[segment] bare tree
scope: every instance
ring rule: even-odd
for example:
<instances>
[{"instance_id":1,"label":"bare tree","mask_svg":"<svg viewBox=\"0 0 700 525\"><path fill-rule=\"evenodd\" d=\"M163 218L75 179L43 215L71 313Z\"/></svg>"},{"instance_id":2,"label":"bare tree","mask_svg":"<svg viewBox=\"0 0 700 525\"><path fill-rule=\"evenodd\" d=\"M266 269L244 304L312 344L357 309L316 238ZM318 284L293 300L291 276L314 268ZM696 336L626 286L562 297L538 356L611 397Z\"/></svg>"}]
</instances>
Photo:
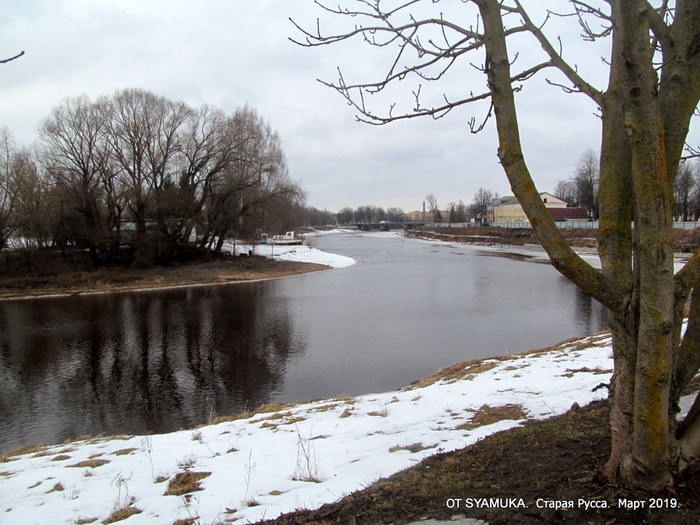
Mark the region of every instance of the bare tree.
<instances>
[{"instance_id":1,"label":"bare tree","mask_svg":"<svg viewBox=\"0 0 700 525\"><path fill-rule=\"evenodd\" d=\"M40 249L50 248L59 244L65 236L61 231L60 200L56 187L52 185L46 173L40 170L40 165L28 150L20 150L15 157L13 165L13 170L18 177L19 189L15 210L17 229L17 234L22 240L25 248Z\"/></svg>"},{"instance_id":2,"label":"bare tree","mask_svg":"<svg viewBox=\"0 0 700 525\"><path fill-rule=\"evenodd\" d=\"M425 200L428 204L431 215L432 213L433 221L437 223L442 222L442 215L440 211L437 199L431 192L430 194L426 195Z\"/></svg>"},{"instance_id":3,"label":"bare tree","mask_svg":"<svg viewBox=\"0 0 700 525\"><path fill-rule=\"evenodd\" d=\"M590 218L594 220L598 218L598 200L599 178L599 162L598 157L593 150L588 149L583 153L577 164L573 181L576 187L577 201L579 206L585 208L588 213Z\"/></svg>"},{"instance_id":4,"label":"bare tree","mask_svg":"<svg viewBox=\"0 0 700 525\"><path fill-rule=\"evenodd\" d=\"M314 30L303 31L299 43L310 46L334 44L356 38L390 53L386 74L375 80L348 83L343 74L332 85L358 112L358 119L378 124L421 116L437 117L466 104L487 100L498 131L498 156L512 188L555 268L608 308L613 339L615 369L611 386L611 455L600 471L611 483L658 490L672 485L679 471L698 462L700 455L700 398L680 424L675 423L680 393L700 367L700 252L694 254L682 270L674 275L672 239L673 185L691 121L700 99L700 3L695 0L561 0L587 40L611 39L607 88L596 87L564 58L562 48L543 24L555 14L538 4L512 0L462 0L454 18L419 0L404 0L387 7L379 0L364 0L334 7L318 2L324 13L352 20L348 31L324 35L319 22ZM514 96L524 81L543 70L555 71L558 76L550 84L589 98L598 108L602 125L598 245L603 269L591 267L568 246L540 198L523 153ZM428 84L468 68L470 64L480 64L487 88L466 88L461 95L447 94L438 99L425 98ZM390 85L416 78L408 106L399 98L381 115L368 105L369 95L379 93ZM528 39L544 52L542 61L524 62L537 55L513 55L507 48ZM682 332L684 304L691 298L687 330ZM472 120L473 131L482 127Z\"/></svg>"},{"instance_id":5,"label":"bare tree","mask_svg":"<svg viewBox=\"0 0 700 525\"><path fill-rule=\"evenodd\" d=\"M406 215L402 208L396 207L390 207L386 209L386 220L390 222L406 222Z\"/></svg>"},{"instance_id":6,"label":"bare tree","mask_svg":"<svg viewBox=\"0 0 700 525\"><path fill-rule=\"evenodd\" d=\"M53 110L51 116L44 121L40 128L40 137L42 142L41 161L58 190L62 204L61 220L66 221L70 230L69 235L82 247L89 248L94 261L100 250L104 250L115 241L109 239L115 225L113 221L107 223L106 210L103 204L104 182L108 175L109 154L104 138L107 116L101 107L84 97L68 98Z\"/></svg>"},{"instance_id":7,"label":"bare tree","mask_svg":"<svg viewBox=\"0 0 700 525\"><path fill-rule=\"evenodd\" d=\"M341 225L346 225L350 224L355 221L354 214L354 210L350 207L343 207L337 214L337 222Z\"/></svg>"},{"instance_id":8,"label":"bare tree","mask_svg":"<svg viewBox=\"0 0 700 525\"><path fill-rule=\"evenodd\" d=\"M676 206L673 214L680 220L685 221L689 220L691 201L691 195L696 184L696 180L690 162L684 160L679 167L674 186L674 193Z\"/></svg>"},{"instance_id":9,"label":"bare tree","mask_svg":"<svg viewBox=\"0 0 700 525\"><path fill-rule=\"evenodd\" d=\"M0 250L4 249L10 236L16 231L17 227L15 216L15 208L18 196L20 185L19 175L14 168L17 151L13 138L7 127L0 129Z\"/></svg>"},{"instance_id":10,"label":"bare tree","mask_svg":"<svg viewBox=\"0 0 700 525\"><path fill-rule=\"evenodd\" d=\"M498 196L493 192L484 188L479 188L474 195L471 206L471 211L474 218L482 220L482 225L484 221L484 218L489 210L493 208L493 202Z\"/></svg>"},{"instance_id":11,"label":"bare tree","mask_svg":"<svg viewBox=\"0 0 700 525\"><path fill-rule=\"evenodd\" d=\"M577 206L578 202L577 191L575 182L571 179L561 179L557 184L554 189L554 195L560 198L566 202L568 206Z\"/></svg>"}]
</instances>

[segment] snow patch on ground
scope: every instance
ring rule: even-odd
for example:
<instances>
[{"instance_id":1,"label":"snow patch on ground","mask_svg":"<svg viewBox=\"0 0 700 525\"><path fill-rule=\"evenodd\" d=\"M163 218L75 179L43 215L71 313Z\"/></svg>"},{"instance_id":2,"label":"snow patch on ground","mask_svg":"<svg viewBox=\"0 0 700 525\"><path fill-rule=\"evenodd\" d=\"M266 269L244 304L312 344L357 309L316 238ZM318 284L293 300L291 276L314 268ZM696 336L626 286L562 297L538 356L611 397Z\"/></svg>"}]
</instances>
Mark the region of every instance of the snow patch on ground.
<instances>
[{"instance_id":1,"label":"snow patch on ground","mask_svg":"<svg viewBox=\"0 0 700 525\"><path fill-rule=\"evenodd\" d=\"M325 265L336 269L343 268L354 265L356 261L349 257L325 252L307 245L291 245L257 244L253 245L242 243L235 243L231 241L226 241L223 246L222 250L235 255L252 252L253 254L267 257L278 260L283 260L308 263L313 263ZM336 233L344 233L340 230L334 230L323 234Z\"/></svg>"}]
</instances>

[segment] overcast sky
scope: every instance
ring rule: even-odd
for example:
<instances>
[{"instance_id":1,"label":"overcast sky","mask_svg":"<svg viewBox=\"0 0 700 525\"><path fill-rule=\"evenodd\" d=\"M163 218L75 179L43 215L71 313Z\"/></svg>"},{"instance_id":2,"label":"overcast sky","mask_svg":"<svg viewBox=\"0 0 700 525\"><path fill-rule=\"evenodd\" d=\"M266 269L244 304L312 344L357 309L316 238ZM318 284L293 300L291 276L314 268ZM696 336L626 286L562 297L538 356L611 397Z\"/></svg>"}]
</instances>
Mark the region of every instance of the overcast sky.
<instances>
[{"instance_id":1,"label":"overcast sky","mask_svg":"<svg viewBox=\"0 0 700 525\"><path fill-rule=\"evenodd\" d=\"M495 123L489 122L481 135L469 134L468 119L482 116L483 108L462 108L439 120L415 119L378 127L355 122L353 111L338 94L315 79L336 80L339 65L349 80L376 80L387 65L387 57L360 43L322 48L302 48L288 41L290 36L301 38L288 17L312 29L318 16L325 25L335 23L310 0L0 0L0 55L4 58L25 50L25 57L0 67L0 126L7 126L21 145L31 145L36 139L37 126L64 97L86 94L93 98L124 88L139 88L196 106L209 104L230 113L244 104L251 104L280 134L292 177L308 192L308 204L337 212L341 207L373 204L384 207L398 206L407 211L419 209L427 193L433 193L443 209L450 201L470 201L480 186L503 195L512 193L496 157ZM594 106L583 96L566 95L544 83L546 75L529 84L518 97L526 157L540 191L552 191L558 180L570 177L579 158L588 147L597 151L600 129ZM599 60L604 48L572 39L564 51L605 89L605 71ZM439 86L430 86L439 98L444 90L454 96L484 89L484 80L466 61ZM538 46L525 45L520 60L535 60ZM456 7L449 1L434 5L429 0L425 6L437 12ZM391 95L399 99L410 93L411 86L401 87L403 92ZM454 16L466 16L463 6ZM576 27L566 33L576 36ZM345 20L347 28L356 20Z\"/></svg>"}]
</instances>

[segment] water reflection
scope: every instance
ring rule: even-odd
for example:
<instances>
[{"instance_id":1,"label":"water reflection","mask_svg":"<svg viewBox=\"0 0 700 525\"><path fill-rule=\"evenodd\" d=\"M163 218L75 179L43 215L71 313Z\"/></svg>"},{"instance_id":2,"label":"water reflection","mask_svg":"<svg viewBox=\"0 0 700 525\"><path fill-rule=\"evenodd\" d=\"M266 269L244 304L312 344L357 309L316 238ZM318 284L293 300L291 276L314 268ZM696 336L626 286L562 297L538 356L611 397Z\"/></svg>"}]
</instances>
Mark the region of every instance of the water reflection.
<instances>
[{"instance_id":1,"label":"water reflection","mask_svg":"<svg viewBox=\"0 0 700 525\"><path fill-rule=\"evenodd\" d=\"M287 360L306 346L302 336L294 330L284 309L266 310L268 288L261 283L234 287L202 288L154 293L5 302L0 303L0 416L4 422L0 447L6 449L30 442L54 443L79 435L93 433L138 433L186 428L216 415L234 413L266 402L281 383Z\"/></svg>"},{"instance_id":2,"label":"water reflection","mask_svg":"<svg viewBox=\"0 0 700 525\"><path fill-rule=\"evenodd\" d=\"M275 281L166 291L0 302L0 443L0 451L31 443L54 443L83 434L165 432L202 423L214 416L234 413L269 402L284 402L345 394L359 394L400 388L443 367L461 361L548 346L565 338L597 332L605 326L604 308L558 274L551 266L503 257L483 257L495 253L472 247L419 242L378 235L332 235L314 240L322 250L354 257L359 264L342 270L302 275Z\"/></svg>"}]
</instances>

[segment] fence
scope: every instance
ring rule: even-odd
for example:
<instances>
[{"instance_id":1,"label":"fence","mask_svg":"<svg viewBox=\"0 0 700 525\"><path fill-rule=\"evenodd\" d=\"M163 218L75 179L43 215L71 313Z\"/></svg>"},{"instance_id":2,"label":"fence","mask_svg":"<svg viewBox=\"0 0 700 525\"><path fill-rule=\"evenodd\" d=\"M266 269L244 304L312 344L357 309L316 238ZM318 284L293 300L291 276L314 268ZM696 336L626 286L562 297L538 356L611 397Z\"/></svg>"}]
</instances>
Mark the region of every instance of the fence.
<instances>
[{"instance_id":1,"label":"fence","mask_svg":"<svg viewBox=\"0 0 700 525\"><path fill-rule=\"evenodd\" d=\"M556 224L559 228L566 229L598 229L599 225L599 220L570 220L566 221L557 221ZM458 228L478 227L482 226L478 222L468 223L425 223L426 227L449 227ZM493 222L487 226L509 228L531 228L529 221L520 221L518 222ZM677 229L692 230L700 227L700 221L689 221L683 222L673 222L673 227Z\"/></svg>"}]
</instances>

